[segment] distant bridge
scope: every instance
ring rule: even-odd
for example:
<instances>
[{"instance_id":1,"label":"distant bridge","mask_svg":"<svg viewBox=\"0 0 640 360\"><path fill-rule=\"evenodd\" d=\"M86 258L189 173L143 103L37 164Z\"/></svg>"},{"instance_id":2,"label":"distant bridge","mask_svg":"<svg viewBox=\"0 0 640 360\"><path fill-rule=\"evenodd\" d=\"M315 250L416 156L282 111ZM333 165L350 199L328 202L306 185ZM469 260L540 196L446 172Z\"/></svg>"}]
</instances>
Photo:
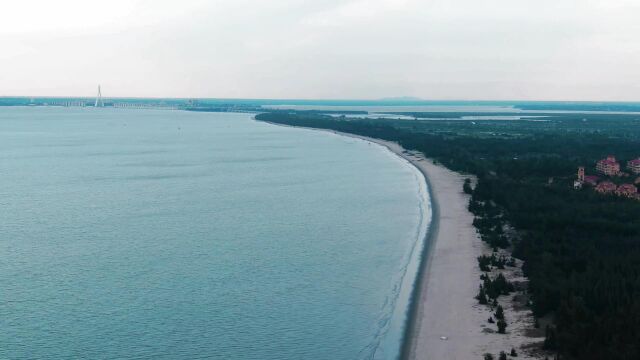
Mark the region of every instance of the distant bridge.
<instances>
[{"instance_id":1,"label":"distant bridge","mask_svg":"<svg viewBox=\"0 0 640 360\"><path fill-rule=\"evenodd\" d=\"M168 110L176 110L179 108L176 106L172 106L164 104L160 104L138 103L126 103L112 103L111 106L115 108L138 109L145 109Z\"/></svg>"},{"instance_id":2,"label":"distant bridge","mask_svg":"<svg viewBox=\"0 0 640 360\"><path fill-rule=\"evenodd\" d=\"M77 100L60 100L58 101L52 101L43 103L43 105L48 106L53 106L72 107L83 107L87 106L87 101Z\"/></svg>"},{"instance_id":3,"label":"distant bridge","mask_svg":"<svg viewBox=\"0 0 640 360\"><path fill-rule=\"evenodd\" d=\"M97 107L108 107L128 109L144 109L167 110L177 110L181 108L179 106L153 103L139 103L117 102L106 102ZM65 107L94 107L95 105L93 101L89 100L55 100L51 101L38 103L31 103L30 105L50 106Z\"/></svg>"}]
</instances>

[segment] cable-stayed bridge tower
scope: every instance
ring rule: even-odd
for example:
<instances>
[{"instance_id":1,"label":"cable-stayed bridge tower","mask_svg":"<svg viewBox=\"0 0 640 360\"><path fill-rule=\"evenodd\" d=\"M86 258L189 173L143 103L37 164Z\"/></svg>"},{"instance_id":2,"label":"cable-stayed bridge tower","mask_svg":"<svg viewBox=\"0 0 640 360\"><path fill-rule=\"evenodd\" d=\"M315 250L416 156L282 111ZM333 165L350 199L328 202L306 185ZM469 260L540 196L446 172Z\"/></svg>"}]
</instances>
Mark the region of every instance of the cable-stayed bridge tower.
<instances>
[{"instance_id":1,"label":"cable-stayed bridge tower","mask_svg":"<svg viewBox=\"0 0 640 360\"><path fill-rule=\"evenodd\" d=\"M104 107L104 103L102 97L101 91L101 87L102 86L98 85L98 91L94 106L97 107Z\"/></svg>"}]
</instances>

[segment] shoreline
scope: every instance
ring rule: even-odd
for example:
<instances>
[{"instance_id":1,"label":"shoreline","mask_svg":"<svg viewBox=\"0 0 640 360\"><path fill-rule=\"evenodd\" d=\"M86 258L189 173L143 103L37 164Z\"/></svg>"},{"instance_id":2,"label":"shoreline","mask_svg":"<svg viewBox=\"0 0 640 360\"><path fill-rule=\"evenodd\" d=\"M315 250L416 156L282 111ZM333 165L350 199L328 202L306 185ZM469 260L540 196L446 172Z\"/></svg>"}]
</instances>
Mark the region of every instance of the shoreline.
<instances>
[{"instance_id":1,"label":"shoreline","mask_svg":"<svg viewBox=\"0 0 640 360\"><path fill-rule=\"evenodd\" d=\"M433 190L433 186L425 168L422 167L415 163L416 159L412 157L407 156L406 150L396 143L378 139L326 129L322 129L282 124L265 121L262 122L277 126L328 132L334 134L357 139L382 146L388 151L406 161L420 173L426 183L431 207L431 214L428 220L428 228L422 241L422 249L419 250L420 254L419 262L408 304L407 305L407 310L401 343L397 359L404 360L415 359L416 357L412 356L415 340L419 336L416 332L418 324L422 322L419 315L420 299L424 291L424 278L427 277L429 267L433 253L432 248L437 239L439 228L440 213L438 200ZM254 116L253 120L258 121Z\"/></svg>"},{"instance_id":2,"label":"shoreline","mask_svg":"<svg viewBox=\"0 0 640 360\"><path fill-rule=\"evenodd\" d=\"M477 265L477 257L491 253L491 249L480 238L473 224L474 215L467 209L469 196L462 191L465 178L474 179L474 176L457 173L427 158L421 153L407 150L394 142L326 129L297 126L261 121L273 125L328 132L334 134L358 139L382 146L415 167L424 177L431 203L431 217L420 254L420 260L408 304L402 340L397 358L401 360L467 359L481 359L484 353L492 353L495 357L499 352L517 348L521 360L540 358L523 352L523 347L532 343L533 337L527 335L527 329L532 328L533 321L529 314L515 309L511 300L501 299L507 318L514 321L507 334L498 334L486 320L493 314L490 309L479 304L475 298L482 273ZM521 274L515 270L505 275L508 279L520 278Z\"/></svg>"},{"instance_id":3,"label":"shoreline","mask_svg":"<svg viewBox=\"0 0 640 360\"><path fill-rule=\"evenodd\" d=\"M440 205L431 180L427 173L426 168L416 163L417 159L407 154L405 149L396 143L368 137L334 131L331 132L344 136L355 138L382 146L395 155L405 160L412 166L422 175L427 186L431 209L431 215L428 224L428 228L424 236L422 249L420 249L420 262L418 266L406 313L405 326L403 332L403 339L397 359L404 360L415 359L415 345L419 337L419 325L423 320L420 315L421 303L421 299L426 289L426 283L425 279L428 275L434 252L433 248L438 239L440 218Z\"/></svg>"},{"instance_id":4,"label":"shoreline","mask_svg":"<svg viewBox=\"0 0 640 360\"><path fill-rule=\"evenodd\" d=\"M442 219L440 195L437 190L446 190L449 195L460 195L463 201L457 203L468 214L469 218L467 229L473 232L473 239L477 238L472 223L473 217L466 209L468 200L462 190L462 185L466 177L447 169L441 165L437 165L422 156L415 155L394 142L331 130L288 125L262 121L272 125L328 132L346 137L355 138L382 146L395 155L405 160L420 172L425 180L431 203L431 217L420 254L420 260L408 306L403 333L403 337L398 358L402 360L425 359L469 359L474 351L468 351L460 357L449 357L453 347L461 348L457 341L451 341L450 336L439 333L434 337L429 330L431 326L423 327L423 320L432 321L432 315L439 315L442 321L436 322L448 322L448 311L439 311L437 306L431 306L435 299L436 295L440 298L439 302L450 303L447 294L440 295L434 293L426 304L426 297L428 290L428 284L434 281L432 270L438 244L451 239L441 239L441 223ZM449 288L462 289L466 288L471 291L472 295L468 296L468 300L473 303L479 275L474 271L465 275L465 283L471 285L462 287L458 286ZM471 249L471 258L464 262L471 268L475 270L476 264L476 257L480 255L479 249ZM447 217L447 227L451 227L456 222L454 217ZM443 188L446 183L459 183L458 186ZM436 311L425 312L427 306ZM442 341L440 336L447 336L448 340ZM453 325L459 328L460 324L456 323ZM479 324L468 328L477 328ZM468 245L474 245L470 240ZM471 305L464 308L471 309Z\"/></svg>"},{"instance_id":5,"label":"shoreline","mask_svg":"<svg viewBox=\"0 0 640 360\"><path fill-rule=\"evenodd\" d=\"M336 134L355 138L377 144L384 147L397 156L407 161L419 171L427 184L431 205L431 217L421 252L420 261L407 310L403 339L398 359L403 360L432 359L471 359L480 355L476 353L476 343L463 338L456 338L456 333L479 329L480 324L473 321L475 317L463 317L457 316L454 322L449 315L458 314L465 309L471 310L475 302L474 297L480 273L477 269L476 259L482 252L479 246L481 240L476 236L475 229L472 225L473 215L467 211L468 197L461 191L465 176L454 172L441 165L434 164L433 161L406 149L394 142L335 131L330 131ZM466 254L468 259L458 262L467 270L457 280L447 279L456 274L449 267L449 261L458 254ZM453 248L447 246L455 239L461 239L459 234L452 229L466 230L463 238L470 241L454 244ZM467 304L460 306L456 301L461 295ZM462 225L465 212L467 216L466 226ZM438 324L448 329L442 329L434 324ZM449 310L442 309L448 303ZM443 203L440 199L448 200Z\"/></svg>"}]
</instances>

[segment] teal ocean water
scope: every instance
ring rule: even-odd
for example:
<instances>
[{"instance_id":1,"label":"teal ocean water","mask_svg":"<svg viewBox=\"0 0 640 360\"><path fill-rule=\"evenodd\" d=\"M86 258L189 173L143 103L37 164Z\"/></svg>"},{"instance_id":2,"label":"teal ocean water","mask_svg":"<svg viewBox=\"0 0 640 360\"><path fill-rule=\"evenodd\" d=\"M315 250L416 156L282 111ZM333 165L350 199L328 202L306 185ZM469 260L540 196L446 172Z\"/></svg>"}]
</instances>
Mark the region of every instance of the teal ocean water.
<instances>
[{"instance_id":1,"label":"teal ocean water","mask_svg":"<svg viewBox=\"0 0 640 360\"><path fill-rule=\"evenodd\" d=\"M329 133L257 123L247 114L80 108L0 108L0 358L5 359L332 359L395 359L399 352L407 305L425 230L424 215L430 211L424 181L413 167L379 146Z\"/></svg>"}]
</instances>

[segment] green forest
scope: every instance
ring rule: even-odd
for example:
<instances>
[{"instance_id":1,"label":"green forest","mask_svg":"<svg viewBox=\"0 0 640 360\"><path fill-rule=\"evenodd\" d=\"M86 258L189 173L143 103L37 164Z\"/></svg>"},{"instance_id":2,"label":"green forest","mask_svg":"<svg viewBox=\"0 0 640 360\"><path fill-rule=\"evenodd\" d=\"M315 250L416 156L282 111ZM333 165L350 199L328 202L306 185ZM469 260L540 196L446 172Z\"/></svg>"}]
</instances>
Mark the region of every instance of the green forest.
<instances>
[{"instance_id":1,"label":"green forest","mask_svg":"<svg viewBox=\"0 0 640 360\"><path fill-rule=\"evenodd\" d=\"M585 165L588 173L595 174L595 162L611 153L624 162L640 156L640 119L634 114L547 114L543 117L526 120L461 120L466 114L448 113L446 118L435 119L441 114L411 113L416 120L351 118L286 111L274 111L257 115L256 120L299 126L328 129L399 142L406 149L418 151L453 170L478 176L478 182L474 189L464 188L473 195L469 207L476 216L474 223L490 246L510 249L514 257L524 260L523 270L530 281L528 291L532 299L532 311L536 317L551 316L554 324L548 329L544 347L562 359L640 359L640 202L611 195L600 195L589 189L574 190L572 186L577 166ZM508 238L496 229L506 222L517 230L518 237Z\"/></svg>"}]
</instances>

